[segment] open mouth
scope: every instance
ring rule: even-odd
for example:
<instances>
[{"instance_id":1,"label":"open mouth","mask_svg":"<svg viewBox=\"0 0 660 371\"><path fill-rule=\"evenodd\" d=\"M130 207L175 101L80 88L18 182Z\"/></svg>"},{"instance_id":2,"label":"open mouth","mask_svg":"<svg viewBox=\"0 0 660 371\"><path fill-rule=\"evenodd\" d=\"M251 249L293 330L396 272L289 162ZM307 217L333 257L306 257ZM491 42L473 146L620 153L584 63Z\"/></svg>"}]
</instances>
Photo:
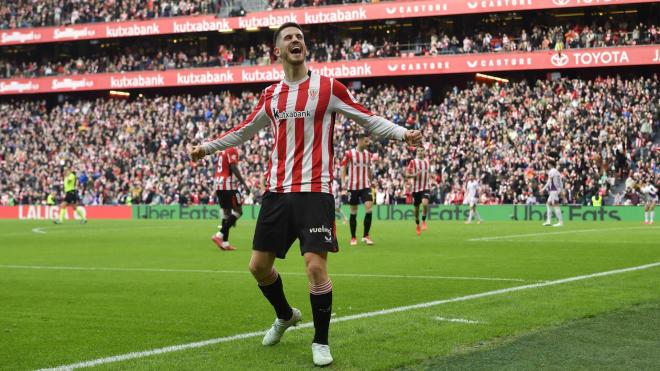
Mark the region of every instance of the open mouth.
<instances>
[{"instance_id":1,"label":"open mouth","mask_svg":"<svg viewBox=\"0 0 660 371\"><path fill-rule=\"evenodd\" d=\"M298 56L302 55L302 46L300 45L292 45L289 50L291 55Z\"/></svg>"}]
</instances>

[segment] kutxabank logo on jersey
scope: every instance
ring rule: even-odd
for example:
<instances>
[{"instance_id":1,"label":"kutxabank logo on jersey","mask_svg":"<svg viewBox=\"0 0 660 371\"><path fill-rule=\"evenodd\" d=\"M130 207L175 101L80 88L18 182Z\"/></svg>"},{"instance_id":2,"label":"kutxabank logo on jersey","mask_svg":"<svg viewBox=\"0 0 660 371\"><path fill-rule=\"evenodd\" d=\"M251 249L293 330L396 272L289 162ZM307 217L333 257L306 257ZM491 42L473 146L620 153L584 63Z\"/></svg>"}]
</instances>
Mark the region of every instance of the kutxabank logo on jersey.
<instances>
[{"instance_id":1,"label":"kutxabank logo on jersey","mask_svg":"<svg viewBox=\"0 0 660 371\"><path fill-rule=\"evenodd\" d=\"M312 117L310 110L300 111L279 111L277 108L273 108L272 111L274 120L282 120L291 119L304 118L308 118Z\"/></svg>"}]
</instances>

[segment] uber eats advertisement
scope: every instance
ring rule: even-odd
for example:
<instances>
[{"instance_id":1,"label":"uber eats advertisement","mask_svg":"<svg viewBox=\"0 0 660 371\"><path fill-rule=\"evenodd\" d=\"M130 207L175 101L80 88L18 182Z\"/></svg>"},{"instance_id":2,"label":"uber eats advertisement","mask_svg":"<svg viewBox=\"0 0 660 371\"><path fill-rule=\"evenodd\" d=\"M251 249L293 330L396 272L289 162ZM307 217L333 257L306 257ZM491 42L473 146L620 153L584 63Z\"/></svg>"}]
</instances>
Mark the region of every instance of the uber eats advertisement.
<instances>
[{"instance_id":1,"label":"uber eats advertisement","mask_svg":"<svg viewBox=\"0 0 660 371\"><path fill-rule=\"evenodd\" d=\"M219 207L215 205L200 205L190 206L168 205L134 205L133 210L133 219L170 220L190 220L219 219L221 215ZM562 206L562 213L565 221L609 222L642 220L643 215L643 208L634 206L608 206L598 207L575 205ZM486 205L477 207L482 218L486 221L545 221L546 211L545 205ZM466 221L469 212L468 207L463 205L430 205L428 221ZM372 211L374 220L414 220L414 209L412 205L375 205ZM242 218L256 220L259 212L259 205L244 205ZM342 209L345 214L349 214L349 207L345 205ZM360 205L358 214L362 215L365 209Z\"/></svg>"}]
</instances>

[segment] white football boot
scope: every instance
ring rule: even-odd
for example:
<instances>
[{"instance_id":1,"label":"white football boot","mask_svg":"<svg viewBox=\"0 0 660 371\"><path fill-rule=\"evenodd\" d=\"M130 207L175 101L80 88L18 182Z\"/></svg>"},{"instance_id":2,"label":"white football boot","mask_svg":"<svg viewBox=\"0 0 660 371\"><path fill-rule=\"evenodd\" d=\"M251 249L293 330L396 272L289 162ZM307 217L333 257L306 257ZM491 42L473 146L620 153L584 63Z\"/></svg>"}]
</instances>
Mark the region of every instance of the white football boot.
<instances>
[{"instance_id":1,"label":"white football boot","mask_svg":"<svg viewBox=\"0 0 660 371\"><path fill-rule=\"evenodd\" d=\"M327 366L333 362L332 354L331 356L329 345L313 343L312 346L313 361L314 365L319 366Z\"/></svg>"},{"instance_id":2,"label":"white football boot","mask_svg":"<svg viewBox=\"0 0 660 371\"><path fill-rule=\"evenodd\" d=\"M302 317L300 310L292 308L293 315L290 319L286 321L278 318L277 317L272 326L267 332L262 341L263 346L271 346L277 344L280 340L284 333L289 327L297 325L301 321Z\"/></svg>"}]
</instances>

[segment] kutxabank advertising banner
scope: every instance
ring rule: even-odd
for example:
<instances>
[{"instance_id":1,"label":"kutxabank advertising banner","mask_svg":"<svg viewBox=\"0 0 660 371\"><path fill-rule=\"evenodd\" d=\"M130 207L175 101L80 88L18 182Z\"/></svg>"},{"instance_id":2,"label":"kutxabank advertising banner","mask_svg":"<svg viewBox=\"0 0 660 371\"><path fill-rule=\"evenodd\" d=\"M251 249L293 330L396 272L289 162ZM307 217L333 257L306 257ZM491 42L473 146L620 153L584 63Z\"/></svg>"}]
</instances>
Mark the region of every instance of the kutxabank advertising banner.
<instances>
[{"instance_id":1,"label":"kutxabank advertising banner","mask_svg":"<svg viewBox=\"0 0 660 371\"><path fill-rule=\"evenodd\" d=\"M95 23L55 27L23 28L0 31L0 46L8 45L65 42L69 41L187 33L225 31L277 26L287 22L296 22L303 25L345 22L358 22L393 19L440 16L464 14L561 8L598 6L654 2L658 0L420 0L418 1L394 1L371 4L362 4L286 9L249 13L242 17L234 17L222 18L211 15L160 18L151 20Z\"/></svg>"},{"instance_id":2,"label":"kutxabank advertising banner","mask_svg":"<svg viewBox=\"0 0 660 371\"><path fill-rule=\"evenodd\" d=\"M641 65L660 65L660 45L580 49L566 50L560 53L552 51L492 53L428 56L397 58L369 59L324 63L309 63L310 68L327 77L347 79L376 77L488 72L519 70L556 70L576 68L611 67L619 67ZM98 90L124 90L148 88L265 83L279 81L284 78L282 67L277 64L265 66L246 66L186 69L165 71L150 71L30 78L4 79L0 80L0 95L51 93Z\"/></svg>"}]
</instances>

